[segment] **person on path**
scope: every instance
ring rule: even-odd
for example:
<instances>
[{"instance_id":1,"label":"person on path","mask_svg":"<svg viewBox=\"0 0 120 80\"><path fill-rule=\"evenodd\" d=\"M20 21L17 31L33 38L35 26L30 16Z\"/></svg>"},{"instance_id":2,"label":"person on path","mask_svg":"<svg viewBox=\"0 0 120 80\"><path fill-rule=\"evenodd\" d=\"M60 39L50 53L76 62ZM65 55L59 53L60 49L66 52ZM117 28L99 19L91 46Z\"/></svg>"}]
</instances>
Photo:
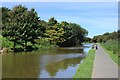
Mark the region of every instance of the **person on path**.
<instances>
[{"instance_id":1,"label":"person on path","mask_svg":"<svg viewBox=\"0 0 120 80\"><path fill-rule=\"evenodd\" d=\"M94 44L92 44L92 49L94 49Z\"/></svg>"},{"instance_id":2,"label":"person on path","mask_svg":"<svg viewBox=\"0 0 120 80\"><path fill-rule=\"evenodd\" d=\"M97 43L93 43L95 44L92 44L92 49L97 50L98 50L98 48Z\"/></svg>"},{"instance_id":3,"label":"person on path","mask_svg":"<svg viewBox=\"0 0 120 80\"><path fill-rule=\"evenodd\" d=\"M95 49L98 50L98 47L96 42L95 45Z\"/></svg>"}]
</instances>

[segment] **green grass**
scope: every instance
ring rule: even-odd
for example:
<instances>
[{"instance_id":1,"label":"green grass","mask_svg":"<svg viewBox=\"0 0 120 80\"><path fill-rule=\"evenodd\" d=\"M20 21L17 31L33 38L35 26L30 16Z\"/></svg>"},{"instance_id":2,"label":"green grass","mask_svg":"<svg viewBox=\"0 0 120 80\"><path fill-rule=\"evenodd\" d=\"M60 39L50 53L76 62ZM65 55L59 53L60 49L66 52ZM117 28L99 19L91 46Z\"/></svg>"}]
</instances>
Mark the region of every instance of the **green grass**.
<instances>
[{"instance_id":1,"label":"green grass","mask_svg":"<svg viewBox=\"0 0 120 80\"><path fill-rule=\"evenodd\" d=\"M93 50L91 49L88 54L86 58L84 60L82 64L80 64L74 76L72 77L75 78L91 78L92 73L93 65L95 54L95 50Z\"/></svg>"},{"instance_id":2,"label":"green grass","mask_svg":"<svg viewBox=\"0 0 120 80\"><path fill-rule=\"evenodd\" d=\"M109 45L101 43L101 45L106 52L107 52L114 62L120 66L120 62L118 60L118 53L115 52L115 54L112 49L108 49L107 47L109 46L110 47ZM111 46L113 46L112 44ZM114 45L115 45L115 44L114 43ZM116 43L116 45L117 45L117 44Z\"/></svg>"}]
</instances>

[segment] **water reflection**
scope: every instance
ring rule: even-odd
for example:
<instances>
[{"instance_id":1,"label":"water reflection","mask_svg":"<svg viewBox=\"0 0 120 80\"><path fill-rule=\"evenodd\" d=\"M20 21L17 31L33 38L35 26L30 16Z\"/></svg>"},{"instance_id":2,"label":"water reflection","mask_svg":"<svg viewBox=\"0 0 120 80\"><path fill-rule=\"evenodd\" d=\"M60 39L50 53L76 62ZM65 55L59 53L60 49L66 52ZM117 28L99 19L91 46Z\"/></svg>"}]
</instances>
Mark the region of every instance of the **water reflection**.
<instances>
[{"instance_id":1,"label":"water reflection","mask_svg":"<svg viewBox=\"0 0 120 80\"><path fill-rule=\"evenodd\" d=\"M39 70L39 63L38 65L39 61L39 57L36 55L4 55L2 59L3 59L2 65L3 75L2 74L3 78L33 78L38 77L39 72L40 68Z\"/></svg>"},{"instance_id":2,"label":"water reflection","mask_svg":"<svg viewBox=\"0 0 120 80\"><path fill-rule=\"evenodd\" d=\"M78 66L76 65L80 63L81 59L80 57L75 57L77 58L71 58L62 60L58 62L52 63L48 63L50 64L46 65L45 69L42 70L45 71L46 71L49 76L45 76L44 74L41 74L38 76L42 78L47 77L58 77L56 78L60 77L64 77L62 78L68 77L68 78L73 76L69 75L66 74L72 73L76 72L74 70L70 70L68 73L67 69L70 68ZM63 72L61 76L58 74L61 72Z\"/></svg>"},{"instance_id":3,"label":"water reflection","mask_svg":"<svg viewBox=\"0 0 120 80\"><path fill-rule=\"evenodd\" d=\"M20 54L7 54L3 55L2 61L3 73L3 78L39 78L48 78L52 77L57 78L70 78L74 75L76 70L78 66L86 55L86 54L83 49L77 49L75 46L75 49L71 48L64 48L66 49L61 48L52 50L39 51L35 52L28 54L30 53ZM88 47L87 49L89 49Z\"/></svg>"}]
</instances>

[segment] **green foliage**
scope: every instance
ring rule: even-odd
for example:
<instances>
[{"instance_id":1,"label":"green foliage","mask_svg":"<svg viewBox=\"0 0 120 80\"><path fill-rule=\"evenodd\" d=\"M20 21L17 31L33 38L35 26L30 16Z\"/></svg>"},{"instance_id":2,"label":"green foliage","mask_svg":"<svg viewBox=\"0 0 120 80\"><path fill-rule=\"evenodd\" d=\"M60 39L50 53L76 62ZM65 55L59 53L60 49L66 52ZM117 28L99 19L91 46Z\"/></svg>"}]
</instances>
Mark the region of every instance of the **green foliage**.
<instances>
[{"instance_id":1,"label":"green foliage","mask_svg":"<svg viewBox=\"0 0 120 80\"><path fill-rule=\"evenodd\" d=\"M120 45L119 47L120 42L119 44L120 38L120 30L116 31L115 31L111 33L107 33L109 32L103 34L103 35L94 36L92 40L93 41L100 42L103 47L107 52L107 54L108 52L111 58L112 58L115 63L119 64L118 61L118 57L120 57L120 49L119 51L120 47L119 49Z\"/></svg>"},{"instance_id":2,"label":"green foliage","mask_svg":"<svg viewBox=\"0 0 120 80\"><path fill-rule=\"evenodd\" d=\"M91 43L92 41L92 39L88 37L85 37L84 40L85 43Z\"/></svg>"},{"instance_id":3,"label":"green foliage","mask_svg":"<svg viewBox=\"0 0 120 80\"><path fill-rule=\"evenodd\" d=\"M93 42L97 42L104 43L108 41L109 40L117 40L119 36L118 35L119 31L115 32L115 31L111 33L107 33L109 32L103 34L103 35L94 36L92 40Z\"/></svg>"},{"instance_id":4,"label":"green foliage","mask_svg":"<svg viewBox=\"0 0 120 80\"><path fill-rule=\"evenodd\" d=\"M77 44L81 44L84 40L85 36L88 34L87 30L86 30L79 25L74 23L69 23L65 21L63 21L60 23L59 24L55 18L50 18L48 22L42 21L41 20L41 24L42 22L45 28L45 32L43 36L43 38L46 38L51 44L55 44L59 46L65 47L70 46L75 46Z\"/></svg>"},{"instance_id":5,"label":"green foliage","mask_svg":"<svg viewBox=\"0 0 120 80\"><path fill-rule=\"evenodd\" d=\"M107 41L106 43L102 43L103 46L108 50L112 51L114 54L118 54L118 41L112 40Z\"/></svg>"},{"instance_id":6,"label":"green foliage","mask_svg":"<svg viewBox=\"0 0 120 80\"><path fill-rule=\"evenodd\" d=\"M34 9L30 9L30 10L24 6L20 5L16 6L15 6L11 9L9 9L5 7L0 8L0 10L1 8L3 13L2 15L3 19L2 20L2 36L7 40L12 42L12 47L14 51L28 51L34 49L46 47L63 46L65 47L70 46L74 46L78 44L80 45L84 40L85 36L88 34L87 30L86 30L79 25L75 23L69 23L65 21L63 21L60 23L53 17L52 17L47 21L49 22L43 21L45 20L40 20L37 14Z\"/></svg>"},{"instance_id":7,"label":"green foliage","mask_svg":"<svg viewBox=\"0 0 120 80\"><path fill-rule=\"evenodd\" d=\"M12 48L13 45L14 44L2 36L0 34L0 39L1 47L8 48Z\"/></svg>"},{"instance_id":8,"label":"green foliage","mask_svg":"<svg viewBox=\"0 0 120 80\"><path fill-rule=\"evenodd\" d=\"M63 28L58 27L58 25L56 25L46 28L46 30L44 34L45 38L52 44L55 44L59 42L63 42L64 40L62 37L64 33L64 32Z\"/></svg>"},{"instance_id":9,"label":"green foliage","mask_svg":"<svg viewBox=\"0 0 120 80\"><path fill-rule=\"evenodd\" d=\"M49 40L46 38L38 38L40 39L36 39L37 44L35 46L39 49L48 49L56 47L55 46L55 44L50 44Z\"/></svg>"},{"instance_id":10,"label":"green foliage","mask_svg":"<svg viewBox=\"0 0 120 80\"><path fill-rule=\"evenodd\" d=\"M73 78L91 78L92 73L93 65L95 54L95 50L93 50L91 49L88 54L86 58L84 59L82 65L81 63L77 70L75 76L74 74Z\"/></svg>"},{"instance_id":11,"label":"green foliage","mask_svg":"<svg viewBox=\"0 0 120 80\"><path fill-rule=\"evenodd\" d=\"M107 43L101 43L101 44L103 47L107 52L110 56L114 62L118 64L118 56L120 56L119 53L118 45L118 41L117 41L110 40L110 41L105 42Z\"/></svg>"},{"instance_id":12,"label":"green foliage","mask_svg":"<svg viewBox=\"0 0 120 80\"><path fill-rule=\"evenodd\" d=\"M17 44L21 44L24 48L25 49L27 48L27 44L28 42L35 43L35 41L34 40L39 36L42 34L41 26L39 25L38 20L39 19L36 12L35 13L34 9L28 10L26 7L19 5L17 6L16 6L13 8L7 13L5 13L9 16L5 17L9 20L7 22L3 23L3 29L2 27L3 32L3 36L7 38L9 40L14 42L14 46L13 48L15 52L16 43ZM4 14L3 17L5 16Z\"/></svg>"},{"instance_id":13,"label":"green foliage","mask_svg":"<svg viewBox=\"0 0 120 80\"><path fill-rule=\"evenodd\" d=\"M68 23L64 21L62 22L61 22L59 26L63 28L64 30L64 34L63 35L65 36L61 37L64 39L64 42L60 43L57 43L58 45L63 47L70 46L75 46L77 44L81 44L84 40L84 39L88 32L86 31L88 30L83 29L80 25L73 23Z\"/></svg>"},{"instance_id":14,"label":"green foliage","mask_svg":"<svg viewBox=\"0 0 120 80\"><path fill-rule=\"evenodd\" d=\"M48 26L55 26L53 25L57 24L57 20L53 17L51 17L48 22L48 24L47 22Z\"/></svg>"}]
</instances>

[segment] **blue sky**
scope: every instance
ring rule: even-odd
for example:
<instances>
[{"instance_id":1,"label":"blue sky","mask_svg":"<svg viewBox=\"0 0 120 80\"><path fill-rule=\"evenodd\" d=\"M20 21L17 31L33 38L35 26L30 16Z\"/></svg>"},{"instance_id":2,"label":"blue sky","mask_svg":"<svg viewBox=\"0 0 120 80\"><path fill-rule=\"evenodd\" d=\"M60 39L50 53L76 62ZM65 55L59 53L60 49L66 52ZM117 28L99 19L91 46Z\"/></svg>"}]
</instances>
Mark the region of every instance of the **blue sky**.
<instances>
[{"instance_id":1,"label":"blue sky","mask_svg":"<svg viewBox=\"0 0 120 80\"><path fill-rule=\"evenodd\" d=\"M79 24L89 32L88 36L91 37L102 34L106 32L112 32L117 30L118 28L118 3L116 2L30 2L32 3L28 2L24 3L20 2L5 2L7 3L2 3L2 7L3 6L11 8L16 5L20 4L24 5L29 8L34 8L38 14L40 18L41 19L47 21L51 17L55 17L55 20L56 18L58 22L65 21Z\"/></svg>"}]
</instances>

